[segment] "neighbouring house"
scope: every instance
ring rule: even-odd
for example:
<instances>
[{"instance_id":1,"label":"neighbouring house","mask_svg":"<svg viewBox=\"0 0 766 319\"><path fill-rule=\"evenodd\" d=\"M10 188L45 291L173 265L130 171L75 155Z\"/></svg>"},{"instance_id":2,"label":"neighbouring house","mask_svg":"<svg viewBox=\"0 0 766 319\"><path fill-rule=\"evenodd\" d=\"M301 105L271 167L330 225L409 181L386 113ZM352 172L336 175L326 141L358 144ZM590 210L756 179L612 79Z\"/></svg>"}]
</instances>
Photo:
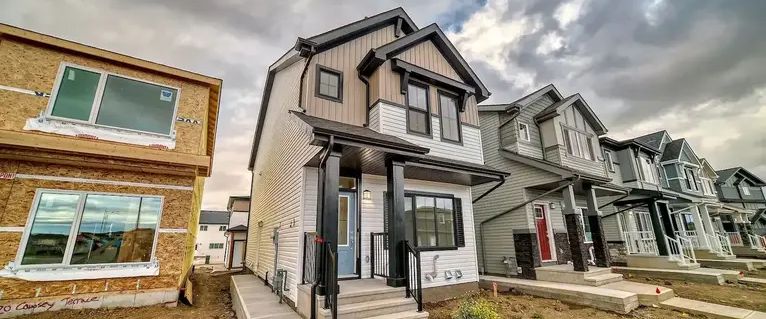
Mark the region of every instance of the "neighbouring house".
<instances>
[{"instance_id":1,"label":"neighbouring house","mask_svg":"<svg viewBox=\"0 0 766 319\"><path fill-rule=\"evenodd\" d=\"M201 210L199 217L199 231L197 234L195 248L195 263L200 264L222 264L225 262L227 253L229 249L227 237L227 232L230 226L230 211L221 211Z\"/></svg>"},{"instance_id":2,"label":"neighbouring house","mask_svg":"<svg viewBox=\"0 0 766 319\"><path fill-rule=\"evenodd\" d=\"M477 289L479 280L473 224L473 202L484 194L470 190L472 185L501 183L508 174L484 164L477 103L489 97L489 91L435 23L420 29L400 7L308 38L302 38L269 68L249 167L253 175L251 213L245 266L280 292L305 316L329 317L333 311L363 317L373 315L372 309L384 314L416 310L423 300L439 300ZM342 300L367 295L353 304ZM369 309L364 304L379 302Z\"/></svg>"},{"instance_id":3,"label":"neighbouring house","mask_svg":"<svg viewBox=\"0 0 766 319\"><path fill-rule=\"evenodd\" d=\"M250 210L250 196L230 196L226 209L230 212L229 227L226 232L227 248L225 262L226 267L230 269L235 268L242 268L244 264L249 216Z\"/></svg>"},{"instance_id":4,"label":"neighbouring house","mask_svg":"<svg viewBox=\"0 0 766 319\"><path fill-rule=\"evenodd\" d=\"M610 261L606 242L602 232L601 209L597 198L626 194L625 190L612 184L604 165L599 138L608 131L582 96L576 94L564 97L552 83L511 103L478 106L485 164L511 172L511 179L474 204L474 221L478 242L478 259L482 272L486 274L517 277L528 279L540 279L542 270L565 267L555 266L570 263L569 271L586 272L590 264L608 268ZM494 185L481 185L473 187L473 194L482 194Z\"/></svg>"},{"instance_id":5,"label":"neighbouring house","mask_svg":"<svg viewBox=\"0 0 766 319\"><path fill-rule=\"evenodd\" d=\"M743 167L735 167L717 171L718 178L715 184L719 201L727 205L745 209L753 213L748 216L735 216L731 214L721 217L721 226L728 232L744 232L742 239L747 244L762 250L766 247L766 212L766 199L763 188L766 184L763 180ZM743 253L748 254L747 249Z\"/></svg>"},{"instance_id":6,"label":"neighbouring house","mask_svg":"<svg viewBox=\"0 0 766 319\"><path fill-rule=\"evenodd\" d=\"M154 304L174 305L191 269L204 178L211 173L219 101L222 80L7 25L0 24L0 114L0 207L0 241L4 247L0 252L0 318L54 309L140 306Z\"/></svg>"}]
</instances>

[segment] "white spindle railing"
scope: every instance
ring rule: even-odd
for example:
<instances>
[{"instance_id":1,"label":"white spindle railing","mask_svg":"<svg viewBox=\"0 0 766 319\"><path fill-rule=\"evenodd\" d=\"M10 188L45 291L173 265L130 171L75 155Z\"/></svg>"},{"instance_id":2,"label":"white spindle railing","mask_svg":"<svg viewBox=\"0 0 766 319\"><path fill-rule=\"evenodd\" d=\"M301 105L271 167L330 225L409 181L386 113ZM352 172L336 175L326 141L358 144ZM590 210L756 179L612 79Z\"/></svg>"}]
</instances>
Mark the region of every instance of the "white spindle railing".
<instances>
[{"instance_id":1,"label":"white spindle railing","mask_svg":"<svg viewBox=\"0 0 766 319\"><path fill-rule=\"evenodd\" d=\"M690 240L683 237L679 237L676 239L670 237L666 235L665 237L669 245L669 249L670 257L680 262L685 265L696 263L696 257Z\"/></svg>"},{"instance_id":2,"label":"white spindle railing","mask_svg":"<svg viewBox=\"0 0 766 319\"><path fill-rule=\"evenodd\" d=\"M658 255L657 241L652 231L626 231L628 232L623 232L627 246L628 254L633 254Z\"/></svg>"},{"instance_id":3,"label":"white spindle railing","mask_svg":"<svg viewBox=\"0 0 766 319\"><path fill-rule=\"evenodd\" d=\"M756 235L757 236L760 243L763 248L762 249L766 250L766 236Z\"/></svg>"},{"instance_id":4,"label":"white spindle railing","mask_svg":"<svg viewBox=\"0 0 766 319\"><path fill-rule=\"evenodd\" d=\"M714 252L720 255L734 255L732 250L730 241L727 236L723 236L719 234L706 234L707 238L710 245L710 249Z\"/></svg>"},{"instance_id":5,"label":"white spindle railing","mask_svg":"<svg viewBox=\"0 0 766 319\"><path fill-rule=\"evenodd\" d=\"M743 242L740 233L736 232L724 232L723 235L727 236L729 239L732 246L743 246Z\"/></svg>"},{"instance_id":6,"label":"white spindle railing","mask_svg":"<svg viewBox=\"0 0 766 319\"><path fill-rule=\"evenodd\" d=\"M677 238L678 237L682 237L690 241L693 246L693 248L702 248L696 231L690 231L686 230L688 231L676 231L674 232Z\"/></svg>"},{"instance_id":7,"label":"white spindle railing","mask_svg":"<svg viewBox=\"0 0 766 319\"><path fill-rule=\"evenodd\" d=\"M751 248L754 249L759 250L763 250L764 246L761 240L761 236L751 234L747 234L749 239Z\"/></svg>"}]
</instances>

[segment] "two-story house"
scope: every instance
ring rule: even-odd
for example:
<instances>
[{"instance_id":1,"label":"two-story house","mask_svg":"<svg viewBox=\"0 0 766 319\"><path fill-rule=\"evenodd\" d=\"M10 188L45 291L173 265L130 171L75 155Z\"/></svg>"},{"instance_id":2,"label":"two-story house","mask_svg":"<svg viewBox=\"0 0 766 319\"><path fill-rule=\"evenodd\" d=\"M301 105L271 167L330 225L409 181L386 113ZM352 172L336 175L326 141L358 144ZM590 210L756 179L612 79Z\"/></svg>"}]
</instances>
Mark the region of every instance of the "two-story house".
<instances>
[{"instance_id":1,"label":"two-story house","mask_svg":"<svg viewBox=\"0 0 766 319\"><path fill-rule=\"evenodd\" d=\"M720 223L721 231L733 234L740 234L741 240L734 248L735 254L746 256L766 256L763 251L766 246L766 226L766 219L766 200L763 189L766 184L763 180L743 167L735 167L717 171L718 178L715 184L719 201L729 206L745 210L747 214L740 213L731 211L720 216Z\"/></svg>"},{"instance_id":2,"label":"two-story house","mask_svg":"<svg viewBox=\"0 0 766 319\"><path fill-rule=\"evenodd\" d=\"M579 93L565 97L551 84L511 103L479 106L479 114L486 164L511 172L511 179L474 204L474 220L479 242L479 263L483 273L490 274L511 275L529 279L547 279L549 267L572 262L571 271L587 272L589 264L608 268L610 260L602 230L600 206L596 197L626 194L624 190L611 184L604 165L599 137L608 131ZM482 194L492 185L473 187L474 194Z\"/></svg>"},{"instance_id":3,"label":"two-story house","mask_svg":"<svg viewBox=\"0 0 766 319\"><path fill-rule=\"evenodd\" d=\"M229 243L226 236L229 228L230 220L230 211L223 211L201 210L199 216L199 231L196 236L195 253L195 264L223 264L227 257L226 255L230 248Z\"/></svg>"},{"instance_id":4,"label":"two-story house","mask_svg":"<svg viewBox=\"0 0 766 319\"><path fill-rule=\"evenodd\" d=\"M204 180L211 172L221 80L15 27L0 24L0 185L0 303L4 317L55 309L136 306L154 304L174 304L191 269L198 216Z\"/></svg>"},{"instance_id":5,"label":"two-story house","mask_svg":"<svg viewBox=\"0 0 766 319\"><path fill-rule=\"evenodd\" d=\"M244 263L248 227L247 227L250 214L250 196L230 196L227 205L227 209L230 213L229 226L225 233L228 249L226 253L225 264L228 269L236 268L242 268Z\"/></svg>"},{"instance_id":6,"label":"two-story house","mask_svg":"<svg viewBox=\"0 0 766 319\"><path fill-rule=\"evenodd\" d=\"M245 266L280 292L304 315L330 316L333 310L362 317L399 312L409 304L415 309L421 302L454 296L479 287L473 224L473 201L483 193L471 192L471 185L502 182L507 174L484 165L477 103L489 97L489 91L435 23L420 29L400 7L308 38L298 38L295 45L269 68L249 167L253 175L251 213ZM346 299L363 295L378 301L375 307L354 307ZM389 286L388 294L376 295ZM400 305L395 312L390 305ZM319 299L318 307L310 307Z\"/></svg>"}]
</instances>

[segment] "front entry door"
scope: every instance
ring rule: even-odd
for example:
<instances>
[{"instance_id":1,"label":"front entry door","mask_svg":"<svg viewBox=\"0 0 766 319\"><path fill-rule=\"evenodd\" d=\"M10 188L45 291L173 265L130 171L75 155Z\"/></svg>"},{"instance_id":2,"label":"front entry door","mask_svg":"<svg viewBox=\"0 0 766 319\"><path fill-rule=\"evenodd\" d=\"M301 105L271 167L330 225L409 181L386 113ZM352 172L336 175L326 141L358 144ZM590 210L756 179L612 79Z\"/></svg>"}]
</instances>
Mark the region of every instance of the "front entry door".
<instances>
[{"instance_id":1,"label":"front entry door","mask_svg":"<svg viewBox=\"0 0 766 319\"><path fill-rule=\"evenodd\" d=\"M547 215L545 211L545 205L534 205L534 209L536 224L536 230L540 253L540 257L542 261L547 261L552 260L551 248L548 227L547 219Z\"/></svg>"},{"instance_id":2,"label":"front entry door","mask_svg":"<svg viewBox=\"0 0 766 319\"><path fill-rule=\"evenodd\" d=\"M350 192L340 192L338 206L338 277L349 277L356 275L356 221L357 217L356 202L356 193Z\"/></svg>"},{"instance_id":3,"label":"front entry door","mask_svg":"<svg viewBox=\"0 0 766 319\"><path fill-rule=\"evenodd\" d=\"M230 268L239 268L243 267L243 258L245 246L245 241L238 240L233 242L233 246L231 259L231 263Z\"/></svg>"}]
</instances>

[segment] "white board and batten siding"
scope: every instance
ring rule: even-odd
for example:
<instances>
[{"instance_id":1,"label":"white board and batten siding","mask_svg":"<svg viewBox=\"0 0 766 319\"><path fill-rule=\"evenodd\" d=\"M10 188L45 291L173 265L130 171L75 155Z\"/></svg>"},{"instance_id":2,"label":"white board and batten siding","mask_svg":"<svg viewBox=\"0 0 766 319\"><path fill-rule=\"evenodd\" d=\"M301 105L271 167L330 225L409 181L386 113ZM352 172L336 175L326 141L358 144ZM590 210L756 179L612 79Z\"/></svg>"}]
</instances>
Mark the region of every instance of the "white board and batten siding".
<instances>
[{"instance_id":1,"label":"white board and batten siding","mask_svg":"<svg viewBox=\"0 0 766 319\"><path fill-rule=\"evenodd\" d=\"M385 134L393 135L420 146L425 147L430 149L429 155L445 158L480 164L484 164L482 149L481 134L479 128L463 124L461 127L462 138L463 142L462 145L441 141L440 120L437 116L431 116L431 123L432 135L430 138L426 136L410 134L407 132L406 109L399 106L390 105L382 101L374 106L370 111L370 128L375 129L379 132Z\"/></svg>"}]
</instances>

